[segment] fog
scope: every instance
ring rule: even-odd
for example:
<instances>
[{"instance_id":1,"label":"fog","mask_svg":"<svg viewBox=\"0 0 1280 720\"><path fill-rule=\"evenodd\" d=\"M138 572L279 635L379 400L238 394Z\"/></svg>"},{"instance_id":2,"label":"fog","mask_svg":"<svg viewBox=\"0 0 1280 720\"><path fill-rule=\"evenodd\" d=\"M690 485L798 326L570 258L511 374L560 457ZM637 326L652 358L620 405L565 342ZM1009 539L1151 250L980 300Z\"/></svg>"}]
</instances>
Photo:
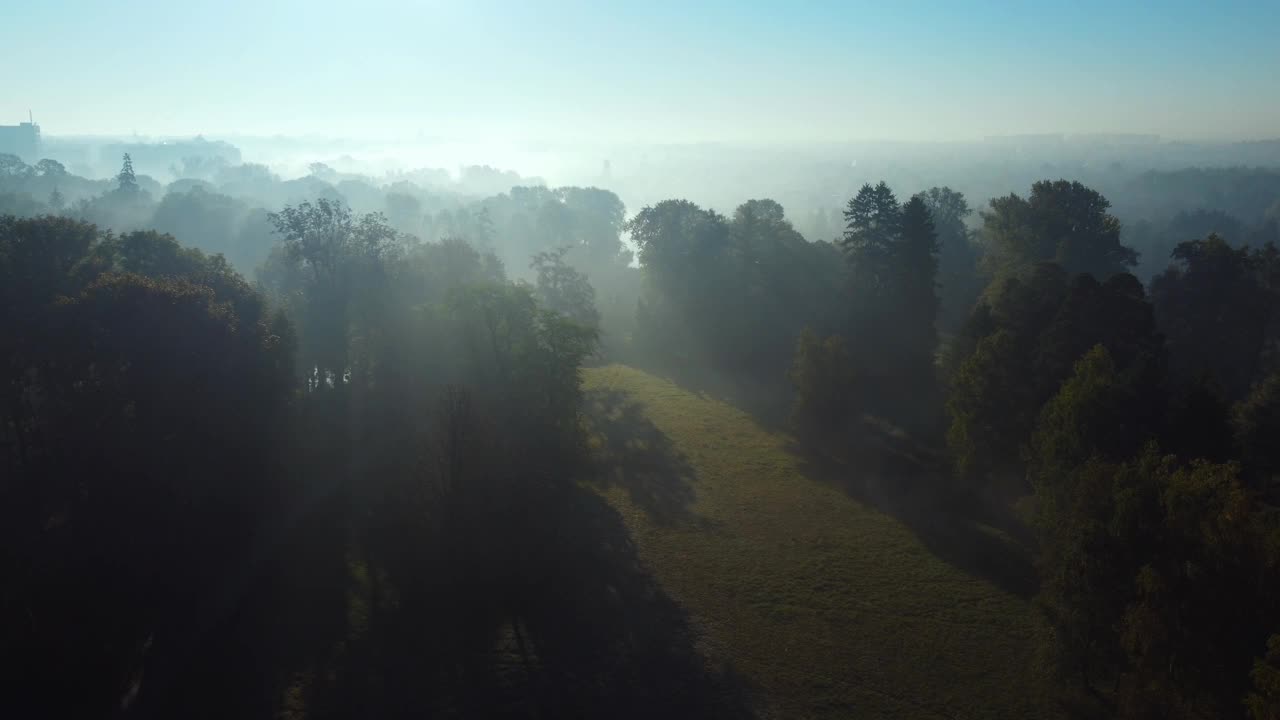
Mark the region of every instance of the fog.
<instances>
[{"instance_id":1,"label":"fog","mask_svg":"<svg viewBox=\"0 0 1280 720\"><path fill-rule=\"evenodd\" d=\"M1280 719L1280 95L1277 3L643 3L372 0L364 3L51 0L4 6L0 69L0 666L0 717L313 720L324 718L1005 718Z\"/></svg>"}]
</instances>

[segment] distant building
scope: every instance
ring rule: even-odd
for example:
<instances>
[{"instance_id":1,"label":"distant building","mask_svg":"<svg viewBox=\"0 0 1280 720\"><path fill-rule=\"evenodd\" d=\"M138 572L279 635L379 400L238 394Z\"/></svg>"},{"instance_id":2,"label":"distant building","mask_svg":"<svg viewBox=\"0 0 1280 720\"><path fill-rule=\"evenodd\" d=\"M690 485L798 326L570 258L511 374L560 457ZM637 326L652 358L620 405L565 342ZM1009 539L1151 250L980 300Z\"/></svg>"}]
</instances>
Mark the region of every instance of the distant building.
<instances>
[{"instance_id":1,"label":"distant building","mask_svg":"<svg viewBox=\"0 0 1280 720\"><path fill-rule=\"evenodd\" d=\"M1161 136L1157 134L1117 133L1093 133L1072 135L1069 139L1074 142L1104 145L1149 145L1158 144L1161 140Z\"/></svg>"},{"instance_id":2,"label":"distant building","mask_svg":"<svg viewBox=\"0 0 1280 720\"><path fill-rule=\"evenodd\" d=\"M1010 145L1022 147L1055 146L1064 143L1065 137L1062 133L1043 133L1041 134L1021 134L990 136L984 138L985 142L992 144L1005 145Z\"/></svg>"},{"instance_id":3,"label":"distant building","mask_svg":"<svg viewBox=\"0 0 1280 720\"><path fill-rule=\"evenodd\" d=\"M37 162L40 158L40 133L39 126L33 122L27 122L12 126L0 126L0 153L16 155L25 162L31 164Z\"/></svg>"}]
</instances>

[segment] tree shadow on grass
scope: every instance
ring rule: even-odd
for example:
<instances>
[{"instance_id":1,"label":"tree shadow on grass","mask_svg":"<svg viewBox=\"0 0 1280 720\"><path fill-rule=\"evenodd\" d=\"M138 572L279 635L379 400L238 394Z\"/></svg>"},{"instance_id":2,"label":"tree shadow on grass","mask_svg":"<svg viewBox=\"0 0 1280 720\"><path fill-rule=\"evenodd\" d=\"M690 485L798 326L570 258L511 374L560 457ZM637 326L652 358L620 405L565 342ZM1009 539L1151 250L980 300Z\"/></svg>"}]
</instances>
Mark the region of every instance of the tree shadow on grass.
<instances>
[{"instance_id":1,"label":"tree shadow on grass","mask_svg":"<svg viewBox=\"0 0 1280 720\"><path fill-rule=\"evenodd\" d=\"M434 716L502 718L753 718L746 684L727 666L713 664L698 648L697 635L684 609L669 596L643 565L621 516L593 489L568 480L550 485L526 511L536 529L531 535L503 537L498 567L474 568L474 558L456 553L447 542L413 542L392 547L393 533L379 541L380 526L359 530L360 518L341 495L330 498L280 541L278 557L263 566L239 607L222 624L200 662L185 666L154 717L335 718ZM639 459L642 470L610 481L634 483L647 506L674 519L691 498L692 473L655 429L642 435L649 443L619 460ZM634 410L620 412L612 432L621 437L638 419Z\"/></svg>"},{"instance_id":2,"label":"tree shadow on grass","mask_svg":"<svg viewBox=\"0 0 1280 720\"><path fill-rule=\"evenodd\" d=\"M852 497L903 522L936 557L972 575L986 579L1006 591L1025 599L1035 595L1038 583L1030 549L1031 539L1028 529L1009 511L949 491L945 464L931 454L869 423L837 453L818 447L816 443L794 443L790 449L801 459L801 468L807 475L841 488Z\"/></svg>"},{"instance_id":3,"label":"tree shadow on grass","mask_svg":"<svg viewBox=\"0 0 1280 720\"><path fill-rule=\"evenodd\" d=\"M664 591L640 561L622 518L599 494L587 487L566 483L544 501L555 513L545 521L554 530L529 539L532 550L519 559L518 582L491 593L492 586L458 586L447 579L458 571L439 565L438 580L415 592L400 594L399 602L370 618L368 634L345 647L343 661L310 692L308 717L436 716L502 718L753 718L745 684L728 667L712 665L696 646L696 635L684 610ZM427 564L451 562L443 554Z\"/></svg>"},{"instance_id":4,"label":"tree shadow on grass","mask_svg":"<svg viewBox=\"0 0 1280 720\"><path fill-rule=\"evenodd\" d=\"M532 597L524 616L530 646L537 661L536 679L546 717L655 717L744 718L752 716L743 681L727 666L712 666L696 648L696 637L685 610L670 598L642 564L621 517L600 495L579 487L566 500L576 530L588 543L567 542L558 553L557 570Z\"/></svg>"},{"instance_id":5,"label":"tree shadow on grass","mask_svg":"<svg viewBox=\"0 0 1280 720\"><path fill-rule=\"evenodd\" d=\"M626 490L632 501L659 524L668 525L698 521L689 509L696 497L694 485L696 474L689 462L674 446L671 440L646 417L642 407L624 392L613 389L588 392L585 405L590 431L600 444L595 453L593 481L600 487L619 486Z\"/></svg>"}]
</instances>

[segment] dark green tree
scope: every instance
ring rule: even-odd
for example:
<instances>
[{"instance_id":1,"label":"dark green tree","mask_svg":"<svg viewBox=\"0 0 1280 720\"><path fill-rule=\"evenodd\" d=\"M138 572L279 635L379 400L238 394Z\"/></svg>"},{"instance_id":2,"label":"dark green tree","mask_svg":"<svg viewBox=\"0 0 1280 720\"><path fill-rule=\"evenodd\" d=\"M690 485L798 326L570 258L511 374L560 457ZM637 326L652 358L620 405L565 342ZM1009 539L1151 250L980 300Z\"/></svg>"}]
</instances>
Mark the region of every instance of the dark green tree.
<instances>
[{"instance_id":1,"label":"dark green tree","mask_svg":"<svg viewBox=\"0 0 1280 720\"><path fill-rule=\"evenodd\" d=\"M589 328L598 328L600 317L595 305L595 291L585 275L565 263L564 257L572 248L566 246L547 252L538 253L532 258L530 266L537 271L536 291L539 302L545 308L559 313Z\"/></svg>"},{"instance_id":2,"label":"dark green tree","mask_svg":"<svg viewBox=\"0 0 1280 720\"><path fill-rule=\"evenodd\" d=\"M963 194L948 187L933 187L920 195L928 208L934 222L938 240L939 329L952 333L961 326L973 308L982 290L983 283L978 270L979 253L971 238L971 233L966 224L966 218L973 213Z\"/></svg>"},{"instance_id":3,"label":"dark green tree","mask_svg":"<svg viewBox=\"0 0 1280 720\"><path fill-rule=\"evenodd\" d=\"M841 337L836 334L823 339L813 329L806 327L801 332L796 345L794 361L788 375L794 393L791 420L806 436L826 437L839 437L859 411L856 395L856 374L849 354Z\"/></svg>"},{"instance_id":4,"label":"dark green tree","mask_svg":"<svg viewBox=\"0 0 1280 720\"><path fill-rule=\"evenodd\" d=\"M937 338L936 324L939 304L937 293L938 256L939 246L935 225L930 211L921 196L913 196L903 207L901 216L902 238L898 252L900 268L902 326L906 334L903 344L915 361L931 365Z\"/></svg>"},{"instance_id":5,"label":"dark green tree","mask_svg":"<svg viewBox=\"0 0 1280 720\"><path fill-rule=\"evenodd\" d=\"M5 497L0 553L10 573L1 599L7 665L18 668L16 706L42 706L59 715L102 715L135 704L136 678L144 672L150 683L136 702L148 702L198 646L209 652L210 630L225 618L219 595L239 581L267 518L278 516L281 472L276 460L292 384L287 327L263 316L261 299L223 263L194 251L170 252L172 240L152 233L102 238L93 227L64 218L47 217L29 221L0 220L0 264L7 311L22 314L6 318L4 401L0 414L6 470L0 488Z\"/></svg>"},{"instance_id":6,"label":"dark green tree","mask_svg":"<svg viewBox=\"0 0 1280 720\"><path fill-rule=\"evenodd\" d=\"M1246 480L1252 487L1273 501L1280 497L1280 416L1280 372L1274 372L1255 385L1249 394L1235 406L1232 418L1239 457L1243 465Z\"/></svg>"},{"instance_id":7,"label":"dark green tree","mask_svg":"<svg viewBox=\"0 0 1280 720\"><path fill-rule=\"evenodd\" d=\"M902 209L891 189L882 181L876 185L865 184L848 203L844 212L846 224L842 244L853 266L857 284L873 297L879 294L882 288L891 284L895 278L896 245L900 239L902 227Z\"/></svg>"},{"instance_id":8,"label":"dark green tree","mask_svg":"<svg viewBox=\"0 0 1280 720\"><path fill-rule=\"evenodd\" d=\"M131 158L129 153L124 153L121 168L116 177L117 181L117 191L123 193L135 193L139 190Z\"/></svg>"},{"instance_id":9,"label":"dark green tree","mask_svg":"<svg viewBox=\"0 0 1280 720\"><path fill-rule=\"evenodd\" d=\"M946 437L955 472L960 481L970 487L979 486L993 477L1000 478L1015 474L1022 443L1026 437L1026 429L1033 419L1034 404L1027 381L1029 370L1025 356L1018 350L1016 337L1008 330L999 330L979 340L974 351L961 365L952 381L946 408L950 421Z\"/></svg>"},{"instance_id":10,"label":"dark green tree","mask_svg":"<svg viewBox=\"0 0 1280 720\"><path fill-rule=\"evenodd\" d=\"M988 210L982 213L987 270L992 273L1014 272L1040 262L1056 262L1071 274L1089 273L1100 279L1126 271L1137 263L1137 253L1120 243L1120 221L1108 212L1111 204L1102 195L1078 182L1064 180L1046 181L1033 184L1030 196L1025 199L1015 194L993 199Z\"/></svg>"},{"instance_id":11,"label":"dark green tree","mask_svg":"<svg viewBox=\"0 0 1280 720\"><path fill-rule=\"evenodd\" d=\"M1170 349L1170 370L1175 379L1185 383L1207 373L1220 384L1228 400L1233 401L1242 397L1255 379L1262 357L1269 324L1275 316L1276 297L1265 279L1265 251L1232 247L1215 234L1205 239L1180 243L1174 251L1175 264L1154 279L1151 285L1151 294L1160 327L1167 337Z\"/></svg>"},{"instance_id":12,"label":"dark green tree","mask_svg":"<svg viewBox=\"0 0 1280 720\"><path fill-rule=\"evenodd\" d=\"M353 372L353 337L364 334L358 329L377 309L386 288L385 262L400 250L397 234L380 214L372 213L357 217L344 204L322 199L287 207L269 217L280 239L279 253L264 271L263 278L276 297L289 305L302 330L299 353L304 373L314 369L316 386L330 385Z\"/></svg>"}]
</instances>

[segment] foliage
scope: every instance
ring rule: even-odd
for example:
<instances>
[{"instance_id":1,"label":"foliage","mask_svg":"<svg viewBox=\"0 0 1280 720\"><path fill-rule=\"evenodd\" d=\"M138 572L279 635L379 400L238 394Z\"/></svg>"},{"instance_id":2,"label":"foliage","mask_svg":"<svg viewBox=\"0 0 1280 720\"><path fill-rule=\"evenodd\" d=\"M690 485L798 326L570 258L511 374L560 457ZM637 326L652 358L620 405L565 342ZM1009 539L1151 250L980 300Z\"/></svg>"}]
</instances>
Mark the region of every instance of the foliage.
<instances>
[{"instance_id":1,"label":"foliage","mask_svg":"<svg viewBox=\"0 0 1280 720\"><path fill-rule=\"evenodd\" d=\"M993 199L988 210L981 213L988 272L1007 273L1042 262L1058 262L1069 274L1089 273L1100 279L1125 272L1137 263L1137 253L1120 243L1120 221L1107 212L1111 204L1101 194L1077 182L1063 180L1033 183L1031 194L1025 199L1015 194Z\"/></svg>"},{"instance_id":2,"label":"foliage","mask_svg":"<svg viewBox=\"0 0 1280 720\"><path fill-rule=\"evenodd\" d=\"M1022 380L1027 374L1024 360L1018 356L1014 335L1006 330L1001 330L981 339L972 354L963 362L953 380L947 406L950 423L947 433L947 442L957 476L965 485L973 485L1002 471L1017 458L1030 416L1027 408L1035 403L1026 399L1028 389Z\"/></svg>"},{"instance_id":3,"label":"foliage","mask_svg":"<svg viewBox=\"0 0 1280 720\"><path fill-rule=\"evenodd\" d=\"M1066 476L1067 486L1054 491L1063 500L1041 516L1043 584L1040 596L1054 627L1054 649L1062 670L1096 688L1114 684L1119 714L1126 717L1214 717L1238 708L1251 659L1267 635L1274 583L1269 564L1256 554L1270 544L1271 528L1236 479L1236 467L1198 461L1186 467L1152 449L1120 466L1093 459ZM1233 597L1237 608L1223 611L1221 597Z\"/></svg>"},{"instance_id":4,"label":"foliage","mask_svg":"<svg viewBox=\"0 0 1280 720\"><path fill-rule=\"evenodd\" d=\"M836 334L823 339L810 327L802 330L797 342L794 361L789 374L795 398L792 410L792 420L800 430L815 434L843 430L858 412L856 393L856 379L851 359L842 338Z\"/></svg>"},{"instance_id":5,"label":"foliage","mask_svg":"<svg viewBox=\"0 0 1280 720\"><path fill-rule=\"evenodd\" d=\"M1239 455L1245 471L1245 477L1252 488L1263 493L1274 502L1277 496L1277 485L1280 481L1280 429L1280 372L1274 372L1254 386L1248 396L1235 406L1232 418Z\"/></svg>"},{"instance_id":6,"label":"foliage","mask_svg":"<svg viewBox=\"0 0 1280 720\"><path fill-rule=\"evenodd\" d=\"M874 186L864 184L855 197L850 199L844 212L846 224L842 245L851 258L858 284L874 297L890 284L895 273L895 248L902 230L902 209L890 188L883 181Z\"/></svg>"},{"instance_id":7,"label":"foliage","mask_svg":"<svg viewBox=\"0 0 1280 720\"><path fill-rule=\"evenodd\" d=\"M973 213L964 194L945 186L932 188L919 194L929 210L936 229L938 246L939 330L957 331L972 310L983 287L977 266L981 253L973 241L971 232L966 225L966 219Z\"/></svg>"},{"instance_id":8,"label":"foliage","mask_svg":"<svg viewBox=\"0 0 1280 720\"><path fill-rule=\"evenodd\" d=\"M1188 461L1199 458L1217 462L1224 462L1237 456L1230 404L1226 400L1219 385L1209 376L1205 375L1188 384L1178 385L1171 389L1166 417L1161 437L1161 445L1182 459Z\"/></svg>"},{"instance_id":9,"label":"foliage","mask_svg":"<svg viewBox=\"0 0 1280 720\"><path fill-rule=\"evenodd\" d=\"M626 226L639 250L644 282L643 309L637 320L638 345L672 365L708 365L730 377L777 385L791 361L796 336L806 324L828 331L836 330L843 309L831 306L829 296L841 286L841 268L831 245L806 243L785 218L782 207L772 200L751 200L739 207L731 220L684 200L670 200L642 210Z\"/></svg>"},{"instance_id":10,"label":"foliage","mask_svg":"<svg viewBox=\"0 0 1280 720\"><path fill-rule=\"evenodd\" d=\"M1165 409L1162 392L1164 347L1141 287L1131 275L1118 275L1103 283L1081 274L1069 283L1056 265L1042 265L1023 279L1012 278L998 284L988 304L980 305L969 332L1003 337L984 346L982 338L961 338L976 348L968 360L955 360L957 369L949 381L949 441L961 479L974 484L999 473L998 483L1007 488L1009 480L1020 475L1022 448L1030 442L1034 419L1073 371L1075 362L1096 344L1104 347L1134 398L1135 421L1143 428L1159 428Z\"/></svg>"},{"instance_id":11,"label":"foliage","mask_svg":"<svg viewBox=\"0 0 1280 720\"><path fill-rule=\"evenodd\" d=\"M12 575L4 596L6 651L23 659L20 684L46 707L52 705L69 714L102 714L125 698L140 669L180 658L217 611L213 600L248 556L249 546L278 502L277 445L292 384L288 345L277 331L287 329L260 316L261 302L225 265L190 251L167 254L171 240L151 233L102 238L93 227L58 217L19 221L0 220L0 245L10 309L25 317L12 317L2 422L7 438L3 551Z\"/></svg>"},{"instance_id":12,"label":"foliage","mask_svg":"<svg viewBox=\"0 0 1280 720\"><path fill-rule=\"evenodd\" d=\"M856 361L868 376L871 393L867 400L873 412L909 421L917 430L926 430L932 425L924 408L934 407L934 355L937 341L936 324L938 305L936 290L938 241L934 223L926 201L917 195L902 206L883 181L876 186L864 185L845 210L846 228L843 243L851 268L849 292L850 320L846 333L861 340ZM909 392L915 402L902 402Z\"/></svg>"},{"instance_id":13,"label":"foliage","mask_svg":"<svg viewBox=\"0 0 1280 720\"><path fill-rule=\"evenodd\" d=\"M1151 281L1151 294L1161 328L1168 338L1171 357L1171 371L1175 377L1186 380L1208 373L1221 385L1227 398L1233 401L1243 396L1258 372L1276 302L1276 290L1268 278L1268 255L1266 249L1233 248L1215 234L1205 239L1180 243L1172 254L1177 263Z\"/></svg>"},{"instance_id":14,"label":"foliage","mask_svg":"<svg viewBox=\"0 0 1280 720\"><path fill-rule=\"evenodd\" d=\"M1274 720L1280 716L1280 635L1273 635L1268 639L1265 657L1255 662L1251 675L1254 687L1247 697L1245 703L1252 720Z\"/></svg>"},{"instance_id":15,"label":"foliage","mask_svg":"<svg viewBox=\"0 0 1280 720\"><path fill-rule=\"evenodd\" d=\"M344 205L324 199L285 208L269 217L280 238L279 251L264 270L263 281L276 299L290 309L301 329L302 342L299 347L301 367L314 369L313 386L330 383L352 371L352 341L369 313L376 313L377 287L384 285L385 271L384 263L397 249L397 234L378 214L368 214L357 217Z\"/></svg>"},{"instance_id":16,"label":"foliage","mask_svg":"<svg viewBox=\"0 0 1280 720\"><path fill-rule=\"evenodd\" d=\"M539 253L533 256L530 266L537 271L536 290L539 301L543 307L555 311L588 328L599 328L600 317L595 305L595 290L588 281L585 275L566 264L563 257L572 249L566 246L552 251Z\"/></svg>"},{"instance_id":17,"label":"foliage","mask_svg":"<svg viewBox=\"0 0 1280 720\"><path fill-rule=\"evenodd\" d=\"M136 176L133 167L132 159L127 152L123 156L121 168L116 177L118 185L116 190L120 193L135 193L139 190Z\"/></svg>"}]
</instances>

